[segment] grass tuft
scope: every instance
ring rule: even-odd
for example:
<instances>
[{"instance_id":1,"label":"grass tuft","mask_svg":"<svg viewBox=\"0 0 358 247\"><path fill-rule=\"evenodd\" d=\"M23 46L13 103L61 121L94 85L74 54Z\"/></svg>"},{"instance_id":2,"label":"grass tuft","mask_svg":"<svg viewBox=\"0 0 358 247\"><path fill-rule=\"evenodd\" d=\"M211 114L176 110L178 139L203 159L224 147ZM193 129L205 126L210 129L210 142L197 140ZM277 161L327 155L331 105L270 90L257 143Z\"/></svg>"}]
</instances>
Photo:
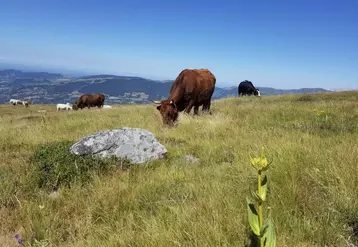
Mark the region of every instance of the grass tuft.
<instances>
[{"instance_id":1,"label":"grass tuft","mask_svg":"<svg viewBox=\"0 0 358 247\"><path fill-rule=\"evenodd\" d=\"M41 188L56 190L60 186L70 187L74 184L85 184L89 183L94 175L104 175L109 171L116 167L117 159L112 158L104 159L88 155L84 156L79 156L71 154L69 150L74 143L71 141L61 141L42 145L36 149L33 155L30 159L30 163L35 166L34 177L34 182Z\"/></svg>"}]
</instances>

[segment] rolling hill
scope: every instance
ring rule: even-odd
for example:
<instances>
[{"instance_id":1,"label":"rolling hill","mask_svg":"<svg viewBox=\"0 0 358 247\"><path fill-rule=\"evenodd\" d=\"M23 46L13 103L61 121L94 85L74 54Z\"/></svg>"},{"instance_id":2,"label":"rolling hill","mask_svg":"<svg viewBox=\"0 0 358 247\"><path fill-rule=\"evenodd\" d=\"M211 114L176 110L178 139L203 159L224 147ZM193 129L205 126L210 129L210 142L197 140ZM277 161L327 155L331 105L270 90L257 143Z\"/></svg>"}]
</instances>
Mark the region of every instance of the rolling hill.
<instances>
[{"instance_id":1,"label":"rolling hill","mask_svg":"<svg viewBox=\"0 0 358 247\"><path fill-rule=\"evenodd\" d=\"M72 102L82 94L103 92L106 96L106 104L148 104L152 100L159 99L167 97L173 80L159 81L133 76L122 76L103 74L78 77L69 77L58 73L40 72L25 72L20 70L10 69L0 70L0 103L4 103L8 102L10 98L29 100L37 104L50 104ZM263 95L268 95L291 94L302 93L323 92L328 90L320 88L308 88L287 90L264 87L257 85ZM237 87L222 88L216 87L213 97L215 99L224 98L237 95Z\"/></svg>"}]
</instances>

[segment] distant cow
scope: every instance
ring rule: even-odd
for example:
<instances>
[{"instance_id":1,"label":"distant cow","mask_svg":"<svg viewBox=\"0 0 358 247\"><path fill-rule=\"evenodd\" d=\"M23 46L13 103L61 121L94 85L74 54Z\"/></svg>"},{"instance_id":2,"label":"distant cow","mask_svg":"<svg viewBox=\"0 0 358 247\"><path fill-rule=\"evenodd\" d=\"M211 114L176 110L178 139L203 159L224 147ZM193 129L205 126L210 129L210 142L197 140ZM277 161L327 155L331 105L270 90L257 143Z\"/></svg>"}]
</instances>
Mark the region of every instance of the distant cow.
<instances>
[{"instance_id":1,"label":"distant cow","mask_svg":"<svg viewBox=\"0 0 358 247\"><path fill-rule=\"evenodd\" d=\"M91 107L95 107L97 106L99 108L103 107L104 102L105 98L104 94L96 94L90 95L92 94L81 95L80 97L73 105L73 109L76 110L80 108L81 109L85 108L86 107L90 108Z\"/></svg>"},{"instance_id":2,"label":"distant cow","mask_svg":"<svg viewBox=\"0 0 358 247\"><path fill-rule=\"evenodd\" d=\"M245 80L240 83L238 87L238 96L242 96L246 95L251 96L251 95L260 96L260 92L259 89L255 88L251 81Z\"/></svg>"},{"instance_id":3,"label":"distant cow","mask_svg":"<svg viewBox=\"0 0 358 247\"><path fill-rule=\"evenodd\" d=\"M112 106L110 105L103 105L103 108L108 109L112 108Z\"/></svg>"},{"instance_id":4,"label":"distant cow","mask_svg":"<svg viewBox=\"0 0 358 247\"><path fill-rule=\"evenodd\" d=\"M210 112L211 98L215 90L216 78L208 69L184 69L176 78L172 85L168 99L160 101L153 101L154 103L159 104L156 108L160 112L164 124L173 125L178 117L178 112L185 110L185 113L189 113L194 106L194 115L198 115L199 106L203 105L202 111Z\"/></svg>"},{"instance_id":5,"label":"distant cow","mask_svg":"<svg viewBox=\"0 0 358 247\"><path fill-rule=\"evenodd\" d=\"M28 105L32 103L29 101L22 101L22 104L26 107L30 106Z\"/></svg>"},{"instance_id":6,"label":"distant cow","mask_svg":"<svg viewBox=\"0 0 358 247\"><path fill-rule=\"evenodd\" d=\"M14 99L10 99L9 103L13 105L24 105L22 106L28 107L31 102L29 101L25 101Z\"/></svg>"},{"instance_id":7,"label":"distant cow","mask_svg":"<svg viewBox=\"0 0 358 247\"><path fill-rule=\"evenodd\" d=\"M72 110L72 106L68 103L66 104L58 104L56 105L57 111L64 110L68 110L66 111Z\"/></svg>"},{"instance_id":8,"label":"distant cow","mask_svg":"<svg viewBox=\"0 0 358 247\"><path fill-rule=\"evenodd\" d=\"M10 99L9 103L13 105L22 104L23 104L21 100L15 99Z\"/></svg>"}]
</instances>

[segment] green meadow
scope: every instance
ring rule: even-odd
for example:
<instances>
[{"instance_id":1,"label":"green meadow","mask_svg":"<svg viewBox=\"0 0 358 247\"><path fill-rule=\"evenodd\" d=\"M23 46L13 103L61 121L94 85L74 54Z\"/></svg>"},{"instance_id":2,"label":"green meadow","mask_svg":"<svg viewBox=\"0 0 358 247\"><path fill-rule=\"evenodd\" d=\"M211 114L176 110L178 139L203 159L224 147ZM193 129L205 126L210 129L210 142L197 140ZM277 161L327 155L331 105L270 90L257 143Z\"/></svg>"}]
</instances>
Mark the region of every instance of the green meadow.
<instances>
[{"instance_id":1,"label":"green meadow","mask_svg":"<svg viewBox=\"0 0 358 247\"><path fill-rule=\"evenodd\" d=\"M199 246L250 246L246 201L249 189L255 182L255 171L250 164L250 157L257 157L262 147L272 164L267 173L269 180L268 204L271 209L276 230L277 246L294 247L327 246L346 246L350 243L358 244L358 91L312 94L232 98L213 101L211 107L212 115L202 114L198 116L180 114L178 126L171 128L163 127L159 113L153 105L117 105L112 109L90 109L56 112L56 105L31 105L27 107L0 104L0 246L18 246L14 236L17 232L27 246L46 246L77 247L99 246L103 247L126 246L140 247ZM121 128L132 127L147 129L168 149L167 158L140 165L128 165L124 160L101 160L91 157L75 157L68 152L69 147L83 137L101 130ZM195 163L187 162L183 157L190 154L200 160ZM44 109L48 112L37 112Z\"/></svg>"}]
</instances>

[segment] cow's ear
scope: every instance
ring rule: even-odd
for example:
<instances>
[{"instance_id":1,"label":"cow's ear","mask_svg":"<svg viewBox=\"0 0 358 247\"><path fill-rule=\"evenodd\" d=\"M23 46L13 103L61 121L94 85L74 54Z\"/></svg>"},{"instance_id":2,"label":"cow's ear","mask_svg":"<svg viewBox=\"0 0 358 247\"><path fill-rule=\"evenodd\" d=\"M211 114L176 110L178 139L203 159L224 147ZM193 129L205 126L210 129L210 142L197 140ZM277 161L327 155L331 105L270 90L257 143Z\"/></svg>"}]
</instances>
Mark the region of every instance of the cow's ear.
<instances>
[{"instance_id":1,"label":"cow's ear","mask_svg":"<svg viewBox=\"0 0 358 247\"><path fill-rule=\"evenodd\" d=\"M155 108L160 111L161 107L161 105L159 105Z\"/></svg>"}]
</instances>

